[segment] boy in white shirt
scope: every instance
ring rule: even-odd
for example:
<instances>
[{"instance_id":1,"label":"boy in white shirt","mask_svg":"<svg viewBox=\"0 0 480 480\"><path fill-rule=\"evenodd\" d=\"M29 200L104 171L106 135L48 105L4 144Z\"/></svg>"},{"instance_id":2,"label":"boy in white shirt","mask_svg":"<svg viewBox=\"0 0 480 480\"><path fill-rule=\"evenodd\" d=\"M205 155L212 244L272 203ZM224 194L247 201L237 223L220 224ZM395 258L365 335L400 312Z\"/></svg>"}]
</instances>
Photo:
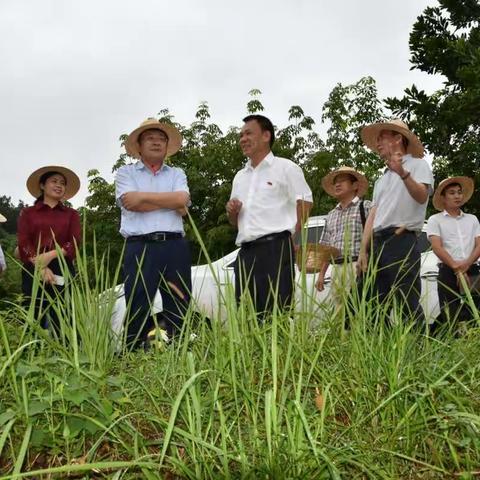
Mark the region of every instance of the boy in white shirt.
<instances>
[{"instance_id":1,"label":"boy in white shirt","mask_svg":"<svg viewBox=\"0 0 480 480\"><path fill-rule=\"evenodd\" d=\"M452 177L442 181L437 188L433 200L433 206L441 212L428 218L427 233L434 252L440 260L437 286L441 313L437 320L437 326L451 320L452 322L473 319L467 303L463 301L461 294L462 275L468 285L471 280L472 275L478 273L479 266L475 263L480 256L480 224L476 216L464 213L461 208L472 196L474 189L474 183L472 179L467 177ZM472 295L478 308L480 304L480 296L472 291Z\"/></svg>"}]
</instances>

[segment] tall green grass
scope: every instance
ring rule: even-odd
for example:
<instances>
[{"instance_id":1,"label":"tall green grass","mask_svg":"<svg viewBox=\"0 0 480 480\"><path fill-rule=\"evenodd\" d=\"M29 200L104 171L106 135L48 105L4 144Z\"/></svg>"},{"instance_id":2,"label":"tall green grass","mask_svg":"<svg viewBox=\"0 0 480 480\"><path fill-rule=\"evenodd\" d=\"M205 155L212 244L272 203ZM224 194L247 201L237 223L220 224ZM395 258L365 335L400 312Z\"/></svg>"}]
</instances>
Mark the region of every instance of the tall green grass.
<instances>
[{"instance_id":1,"label":"tall green grass","mask_svg":"<svg viewBox=\"0 0 480 480\"><path fill-rule=\"evenodd\" d=\"M343 321L328 305L317 305L305 282L299 309L286 315L275 309L269 322L259 326L250 301L236 307L232 285L225 289L222 300L227 312L227 320L208 323L194 314L194 307L188 312L181 338L148 351L116 353L116 339L110 334L109 323L115 295L111 289L118 281L118 270L110 277L104 256L87 259L83 251L77 259L77 276L72 280L65 271L69 292L62 301L51 299L63 326L60 339L39 328L32 309L10 304L0 315L0 478L113 478L117 479L318 478L474 478L480 466L480 363L480 331L472 327L465 336L457 338L447 329L441 338L432 338L402 320L397 305L382 306L354 295L352 308L347 310L351 329L343 330ZM398 321L389 327L391 306ZM93 260L93 277L86 262ZM197 333L196 341L189 341L191 332Z\"/></svg>"}]
</instances>

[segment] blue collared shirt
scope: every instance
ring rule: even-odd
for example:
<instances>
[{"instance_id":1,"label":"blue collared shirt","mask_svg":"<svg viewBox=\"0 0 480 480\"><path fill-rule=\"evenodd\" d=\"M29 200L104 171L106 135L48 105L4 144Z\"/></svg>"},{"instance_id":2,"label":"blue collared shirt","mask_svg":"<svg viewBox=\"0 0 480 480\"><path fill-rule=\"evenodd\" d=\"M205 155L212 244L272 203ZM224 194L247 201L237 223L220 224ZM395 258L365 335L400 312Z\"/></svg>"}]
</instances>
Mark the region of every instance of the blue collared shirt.
<instances>
[{"instance_id":1,"label":"blue collared shirt","mask_svg":"<svg viewBox=\"0 0 480 480\"><path fill-rule=\"evenodd\" d=\"M117 203L121 209L121 224L120 231L121 235L127 238L134 235L140 235L159 231L184 233L182 216L174 209L160 209L148 212L135 212L125 209L121 203L121 196L126 193L134 191L141 192L154 192L154 193L183 191L189 193L186 175L182 169L164 164L155 174L140 161L136 163L123 166L118 170L115 178L116 196Z\"/></svg>"}]
</instances>

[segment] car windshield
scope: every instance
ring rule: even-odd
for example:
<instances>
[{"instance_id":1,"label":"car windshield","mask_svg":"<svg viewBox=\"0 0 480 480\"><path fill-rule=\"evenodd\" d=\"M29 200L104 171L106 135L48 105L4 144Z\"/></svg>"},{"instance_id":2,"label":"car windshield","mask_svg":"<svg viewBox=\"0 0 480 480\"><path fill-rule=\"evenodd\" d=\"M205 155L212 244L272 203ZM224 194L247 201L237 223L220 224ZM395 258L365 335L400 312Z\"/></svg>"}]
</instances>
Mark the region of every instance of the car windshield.
<instances>
[{"instance_id":1,"label":"car windshield","mask_svg":"<svg viewBox=\"0 0 480 480\"><path fill-rule=\"evenodd\" d=\"M323 225L319 225L321 226L313 226L308 228L307 233L307 237L306 242L309 243L319 243L323 230ZM295 245L300 245L300 235L296 234L292 237Z\"/></svg>"}]
</instances>

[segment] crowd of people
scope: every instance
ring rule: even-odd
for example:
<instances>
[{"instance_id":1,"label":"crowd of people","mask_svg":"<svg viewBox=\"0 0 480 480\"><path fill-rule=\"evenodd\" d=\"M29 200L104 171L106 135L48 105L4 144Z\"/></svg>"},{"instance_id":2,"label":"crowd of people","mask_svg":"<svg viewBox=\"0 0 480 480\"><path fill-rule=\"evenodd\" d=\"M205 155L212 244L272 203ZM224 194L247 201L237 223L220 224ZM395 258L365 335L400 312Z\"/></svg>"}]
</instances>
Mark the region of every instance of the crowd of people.
<instances>
[{"instance_id":1,"label":"crowd of people","mask_svg":"<svg viewBox=\"0 0 480 480\"><path fill-rule=\"evenodd\" d=\"M384 160L385 170L374 184L372 200L365 200L370 181L360 172L344 165L323 177L322 186L339 203L327 215L320 243L331 248L336 254L319 265L316 286L319 291L324 290L325 275L330 264L332 273L331 299L339 313L344 308L345 295L354 288L363 288L363 279L368 268L375 270L373 285L368 289L367 300L376 297L381 304L395 298L405 320L423 326L425 318L420 302L421 295L419 233L423 230L429 197L433 195L433 207L441 212L428 218L426 232L439 262L438 291L441 310L437 325L473 319L465 298L468 289L478 306L479 297L476 282L479 276L480 225L476 216L464 213L461 208L473 196L473 180L463 176L444 179L434 191L434 179L420 140L401 120L393 119L365 126L360 133L364 144ZM190 302L191 288L191 256L184 230L184 218L191 203L187 178L183 170L164 161L181 149L182 135L173 125L148 118L127 137L125 144L126 153L138 161L119 168L115 180L115 197L121 212L120 233L126 240L123 270L127 306L126 343L132 350L144 345L155 322L151 315L151 306L158 289L161 294L163 305L162 319L169 338L178 334ZM313 205L312 192L299 165L271 153L276 136L272 122L262 115L249 115L243 119L239 140L240 147L247 160L235 176L226 210L229 221L237 230L236 243L240 248L235 266L235 294L238 303L247 295L257 313L259 322L266 321L273 308L290 309L294 304L295 252L292 236L301 232ZM63 203L78 192L81 180L69 168L48 165L34 171L27 180L27 188L35 199L34 205L23 209L18 220L18 255L23 265L22 289L26 303L37 295L37 312L47 312L46 297L35 294L36 275L50 296L62 295L65 284L61 269L68 268L73 274L76 250L82 238L79 213ZM51 310L49 315L39 315L42 326L58 331L58 322ZM0 271L7 267L0 249Z\"/></svg>"}]
</instances>

